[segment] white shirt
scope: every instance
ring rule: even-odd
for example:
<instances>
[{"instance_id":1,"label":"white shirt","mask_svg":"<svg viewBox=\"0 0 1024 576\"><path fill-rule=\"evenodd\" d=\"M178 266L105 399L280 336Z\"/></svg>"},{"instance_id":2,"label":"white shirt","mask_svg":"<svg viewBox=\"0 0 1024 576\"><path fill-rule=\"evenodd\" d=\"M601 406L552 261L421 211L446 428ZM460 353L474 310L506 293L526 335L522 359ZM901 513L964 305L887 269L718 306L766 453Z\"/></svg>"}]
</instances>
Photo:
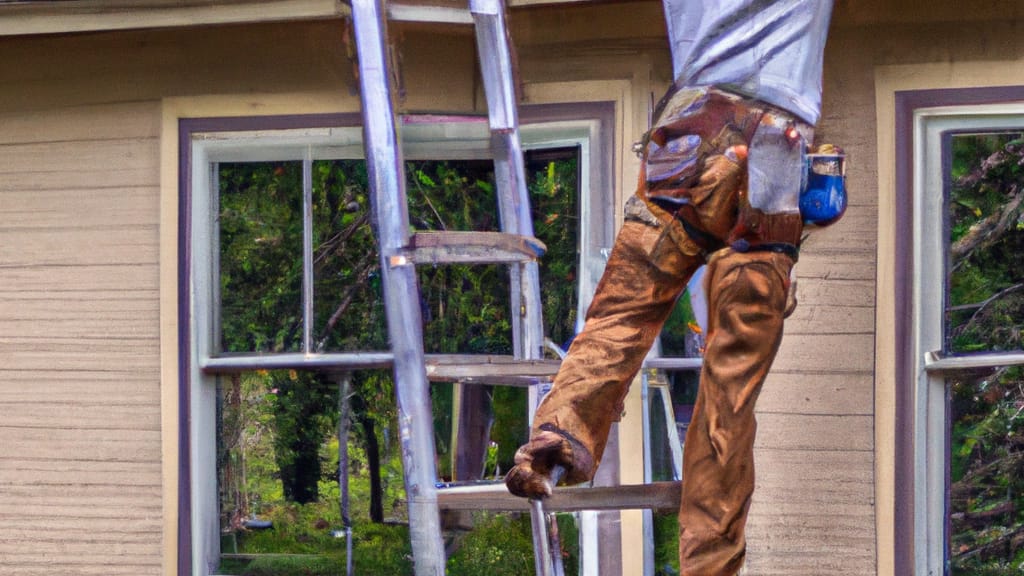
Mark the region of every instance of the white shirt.
<instances>
[{"instance_id":1,"label":"white shirt","mask_svg":"<svg viewBox=\"0 0 1024 576\"><path fill-rule=\"evenodd\" d=\"M820 116L823 54L833 4L832 0L663 0L677 85L684 87L716 86L750 96L789 111L813 126Z\"/></svg>"}]
</instances>

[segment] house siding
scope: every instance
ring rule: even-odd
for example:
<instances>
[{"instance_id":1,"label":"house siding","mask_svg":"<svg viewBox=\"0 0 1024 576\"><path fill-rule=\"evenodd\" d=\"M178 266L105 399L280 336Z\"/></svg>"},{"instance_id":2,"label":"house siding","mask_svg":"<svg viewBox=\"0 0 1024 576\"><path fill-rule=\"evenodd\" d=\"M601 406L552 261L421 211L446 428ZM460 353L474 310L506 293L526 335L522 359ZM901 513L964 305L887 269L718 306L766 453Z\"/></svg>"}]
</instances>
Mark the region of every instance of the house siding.
<instances>
[{"instance_id":1,"label":"house siding","mask_svg":"<svg viewBox=\"0 0 1024 576\"><path fill-rule=\"evenodd\" d=\"M176 388L178 383L161 380L160 299L160 205L162 99L225 95L239 102L235 113L260 115L262 94L338 95L338 102L352 101L352 69L340 22L327 21L0 39L0 263L0 574L159 574L175 567L175 558L165 557L166 488L162 474L161 386ZM876 295L879 211L877 183L874 72L878 64L1021 59L1020 3L970 2L935 2L929 10L876 0L865 3L839 1L826 57L825 94L818 140L841 144L849 154L850 207L842 222L808 236L797 269L799 306L787 323L781 351L758 404L757 486L748 529L747 574L771 576L881 574L876 529L876 491L876 460L875 319ZM641 117L671 79L659 3L646 1L515 10L512 25L526 95L545 85L623 79L635 86L635 109L616 113ZM404 51L403 107L424 112L481 112L483 105L471 36L463 31L432 37L419 26L395 35ZM624 149L641 136L642 128L615 135L615 146ZM629 174L615 173L618 198L633 191ZM621 172L637 170L628 153Z\"/></svg>"},{"instance_id":2,"label":"house siding","mask_svg":"<svg viewBox=\"0 0 1024 576\"><path fill-rule=\"evenodd\" d=\"M154 574L160 571L162 530L158 309L158 107L155 102L0 113L0 382L0 574L81 575Z\"/></svg>"}]
</instances>

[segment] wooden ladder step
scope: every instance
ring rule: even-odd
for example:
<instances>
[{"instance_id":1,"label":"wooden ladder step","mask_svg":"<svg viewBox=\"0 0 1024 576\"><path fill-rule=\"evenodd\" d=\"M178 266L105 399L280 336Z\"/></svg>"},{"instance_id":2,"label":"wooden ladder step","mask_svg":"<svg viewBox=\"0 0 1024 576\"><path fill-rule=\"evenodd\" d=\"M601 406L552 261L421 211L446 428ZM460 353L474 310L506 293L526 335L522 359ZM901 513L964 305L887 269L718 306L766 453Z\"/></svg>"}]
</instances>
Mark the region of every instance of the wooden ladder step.
<instances>
[{"instance_id":1,"label":"wooden ladder step","mask_svg":"<svg viewBox=\"0 0 1024 576\"><path fill-rule=\"evenodd\" d=\"M557 373L561 361L544 359L526 360L500 355L460 354L426 354L425 359L427 378L435 382L456 382L519 386L528 386L540 380L549 379ZM201 360L201 368L205 373L216 374L234 373L247 370L262 369L266 370L299 369L329 372L385 368L393 366L394 355L390 352L362 352L358 353L334 353L312 354L293 353L275 354L229 354Z\"/></svg>"},{"instance_id":2,"label":"wooden ladder step","mask_svg":"<svg viewBox=\"0 0 1024 576\"><path fill-rule=\"evenodd\" d=\"M396 2L391 0L387 4L387 18L392 21L399 22L442 24L472 25L474 20L465 0L434 0L427 2L419 0L402 0Z\"/></svg>"},{"instance_id":3,"label":"wooden ladder step","mask_svg":"<svg viewBox=\"0 0 1024 576\"><path fill-rule=\"evenodd\" d=\"M546 247L539 239L510 233L490 232L445 231L443 232L422 232L412 235L408 246L399 254L391 257L390 261L393 266L403 264L408 260L415 264L447 264L460 263L467 264L480 263L484 264L524 262L535 260L546 252Z\"/></svg>"},{"instance_id":4,"label":"wooden ladder step","mask_svg":"<svg viewBox=\"0 0 1024 576\"><path fill-rule=\"evenodd\" d=\"M544 510L565 512L591 510L650 509L662 511L678 511L682 482L674 481L635 485L591 487L584 486L556 488L552 496L544 501ZM438 508L453 510L529 511L529 500L510 494L502 481L455 485L445 485L438 488Z\"/></svg>"},{"instance_id":5,"label":"wooden ladder step","mask_svg":"<svg viewBox=\"0 0 1024 576\"><path fill-rule=\"evenodd\" d=\"M437 382L456 382L490 384L513 386L527 386L552 377L556 374L561 361L541 359L531 360L518 359L511 356L493 355L433 355L427 354L426 360L427 379Z\"/></svg>"}]
</instances>

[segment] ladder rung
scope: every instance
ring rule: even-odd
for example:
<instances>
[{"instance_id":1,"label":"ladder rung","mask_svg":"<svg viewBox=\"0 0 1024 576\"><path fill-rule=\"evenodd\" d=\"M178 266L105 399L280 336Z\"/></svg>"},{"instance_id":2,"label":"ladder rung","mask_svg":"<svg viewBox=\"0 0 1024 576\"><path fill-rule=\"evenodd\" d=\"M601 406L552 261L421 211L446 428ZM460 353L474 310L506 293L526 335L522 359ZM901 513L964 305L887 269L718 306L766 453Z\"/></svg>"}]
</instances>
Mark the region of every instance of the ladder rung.
<instances>
[{"instance_id":1,"label":"ladder rung","mask_svg":"<svg viewBox=\"0 0 1024 576\"><path fill-rule=\"evenodd\" d=\"M474 21L471 13L464 2L453 3L437 2L424 3L407 0L399 3L388 2L387 9L388 19L392 21L449 24L472 25Z\"/></svg>"},{"instance_id":2,"label":"ladder rung","mask_svg":"<svg viewBox=\"0 0 1024 576\"><path fill-rule=\"evenodd\" d=\"M521 386L527 386L541 379L547 379L557 373L560 360L529 360L517 359L511 356L463 354L450 355L426 354L425 362L428 379L437 382L458 382ZM291 353L270 354L244 353L217 356L201 360L201 369L208 374L232 373L250 370L307 369L325 371L339 371L384 368L392 366L394 357L391 352L368 352L348 353L338 352L315 354Z\"/></svg>"},{"instance_id":3,"label":"ladder rung","mask_svg":"<svg viewBox=\"0 0 1024 576\"><path fill-rule=\"evenodd\" d=\"M544 501L544 508L548 511L616 510L629 509L650 509L668 511L678 510L682 483L677 481L645 484L602 487L575 487L555 488L553 495ZM440 509L459 510L529 511L529 500L509 494L503 482L495 482L443 487L438 490L438 503Z\"/></svg>"},{"instance_id":4,"label":"ladder rung","mask_svg":"<svg viewBox=\"0 0 1024 576\"><path fill-rule=\"evenodd\" d=\"M536 383L537 380L550 378L556 374L560 365L560 360L522 360L510 356L488 355L428 355L426 359L427 376L431 381L494 384L514 386L526 386Z\"/></svg>"},{"instance_id":5,"label":"ladder rung","mask_svg":"<svg viewBox=\"0 0 1024 576\"><path fill-rule=\"evenodd\" d=\"M262 353L232 353L200 360L201 369L206 373L231 373L249 370L305 369L324 370L359 370L390 367L393 363L394 354L390 352L369 352L305 354L300 352L290 353Z\"/></svg>"},{"instance_id":6,"label":"ladder rung","mask_svg":"<svg viewBox=\"0 0 1024 576\"><path fill-rule=\"evenodd\" d=\"M677 370L701 370L703 363L702 358L663 357L661 358L651 358L644 361L643 366L646 369Z\"/></svg>"},{"instance_id":7,"label":"ladder rung","mask_svg":"<svg viewBox=\"0 0 1024 576\"><path fill-rule=\"evenodd\" d=\"M416 264L487 263L510 263L534 260L546 253L546 247L539 239L515 234L496 232L486 232L447 231L443 232L420 232L411 236L409 245L399 257L392 256L392 263L396 265L396 258L406 258Z\"/></svg>"}]
</instances>

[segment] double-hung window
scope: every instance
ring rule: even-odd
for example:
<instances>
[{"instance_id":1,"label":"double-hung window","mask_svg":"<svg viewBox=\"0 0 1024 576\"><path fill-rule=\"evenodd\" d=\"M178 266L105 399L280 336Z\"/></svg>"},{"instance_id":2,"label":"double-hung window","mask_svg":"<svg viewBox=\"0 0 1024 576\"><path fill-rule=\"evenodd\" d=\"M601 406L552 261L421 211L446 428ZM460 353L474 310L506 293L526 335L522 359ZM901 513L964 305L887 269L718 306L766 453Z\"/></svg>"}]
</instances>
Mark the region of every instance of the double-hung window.
<instances>
[{"instance_id":1,"label":"double-hung window","mask_svg":"<svg viewBox=\"0 0 1024 576\"><path fill-rule=\"evenodd\" d=\"M182 126L183 237L183 306L187 340L182 399L182 483L179 534L182 540L181 573L216 574L225 532L234 520L224 513L224 477L217 481L224 449L216 444L223 435L222 409L232 396L224 393L226 374L285 370L285 379L301 380L304 373L324 374L343 365L347 369L386 367L390 364L379 279L365 255L376 250L370 227L360 120L356 114L339 116L184 120ZM610 105L542 106L521 113L523 147L537 172L555 182L553 163L577 167L573 213L536 214L535 228L570 229L566 259L572 260L555 281L573 292L571 302L551 302L544 324L571 323L583 312L603 265L602 248L610 244ZM409 117L402 124L403 154L406 162L457 162L460 171L408 172L424 186L438 185L437 178L460 177L490 163L487 119L459 117ZM411 189L410 200L419 202L424 222L412 221L413 228L434 228L455 218ZM484 177L467 179L464 188L497 204L492 185ZM423 305L429 308L432 296L424 289Z\"/></svg>"},{"instance_id":2,"label":"double-hung window","mask_svg":"<svg viewBox=\"0 0 1024 576\"><path fill-rule=\"evenodd\" d=\"M914 184L912 220L900 223L913 229L913 302L907 308L912 317L910 357L915 377L910 402L912 411L915 574L939 575L1008 574L1024 570L1024 424L1024 238L1024 106L1007 104L917 110L914 119Z\"/></svg>"}]
</instances>

